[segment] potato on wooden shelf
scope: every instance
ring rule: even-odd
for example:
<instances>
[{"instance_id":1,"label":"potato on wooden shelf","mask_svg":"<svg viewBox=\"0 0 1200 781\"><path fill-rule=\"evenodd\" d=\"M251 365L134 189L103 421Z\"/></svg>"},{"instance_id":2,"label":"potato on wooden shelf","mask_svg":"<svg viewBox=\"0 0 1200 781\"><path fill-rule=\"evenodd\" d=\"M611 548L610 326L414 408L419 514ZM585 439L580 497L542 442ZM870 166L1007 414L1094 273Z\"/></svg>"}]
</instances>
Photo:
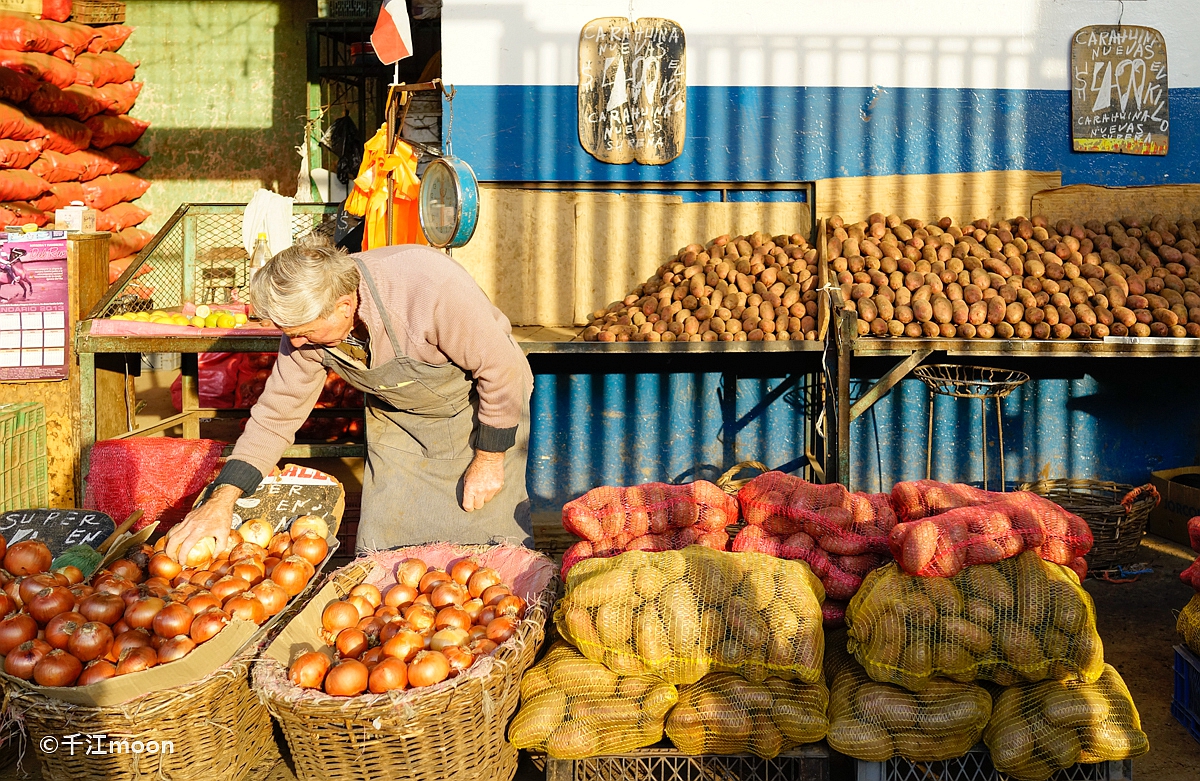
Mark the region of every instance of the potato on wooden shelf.
<instances>
[{"instance_id":1,"label":"potato on wooden shelf","mask_svg":"<svg viewBox=\"0 0 1200 781\"><path fill-rule=\"evenodd\" d=\"M595 312L582 334L584 341L618 342L635 341L665 342L680 341L776 341L817 339L817 252L800 233L771 237L757 231L749 236L719 236L705 246L690 244L623 299Z\"/></svg>"},{"instance_id":2,"label":"potato on wooden shelf","mask_svg":"<svg viewBox=\"0 0 1200 781\"><path fill-rule=\"evenodd\" d=\"M1128 217L1104 223L1095 219L1079 225L1063 220L1052 225L1045 217L1019 217L992 224L984 219L959 228L948 216L932 222L875 213L863 222L848 223L835 215L825 223L830 272L841 287L846 306L857 313L859 336L1028 339L1100 339L1110 336L1200 337L1200 231L1190 218L1171 221L1159 214L1146 221Z\"/></svg>"}]
</instances>

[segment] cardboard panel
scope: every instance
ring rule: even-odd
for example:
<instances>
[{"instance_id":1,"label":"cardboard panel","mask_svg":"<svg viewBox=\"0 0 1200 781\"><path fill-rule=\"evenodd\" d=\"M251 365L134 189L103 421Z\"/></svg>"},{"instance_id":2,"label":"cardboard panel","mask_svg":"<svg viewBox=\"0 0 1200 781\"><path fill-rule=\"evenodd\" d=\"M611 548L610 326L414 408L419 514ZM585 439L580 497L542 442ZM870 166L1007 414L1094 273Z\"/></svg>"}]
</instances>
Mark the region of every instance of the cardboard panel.
<instances>
[{"instance_id":1,"label":"cardboard panel","mask_svg":"<svg viewBox=\"0 0 1200 781\"><path fill-rule=\"evenodd\" d=\"M1161 214L1171 220L1183 215L1193 218L1200 216L1200 184L1181 184L1132 187L1106 187L1091 185L1073 185L1038 192L1032 197L1033 213L1044 215L1053 221L1065 219L1080 223L1093 219L1104 221L1129 217L1148 219L1156 214Z\"/></svg>"},{"instance_id":2,"label":"cardboard panel","mask_svg":"<svg viewBox=\"0 0 1200 781\"><path fill-rule=\"evenodd\" d=\"M585 325L592 312L626 296L630 291L653 275L660 265L690 243L704 243L722 234L744 234L761 231L774 235L800 233L807 236L811 231L812 219L809 205L804 203L727 202L701 203L656 203L644 200L646 196L620 196L616 202L581 202L575 206L576 234L576 272L574 324Z\"/></svg>"},{"instance_id":3,"label":"cardboard panel","mask_svg":"<svg viewBox=\"0 0 1200 781\"><path fill-rule=\"evenodd\" d=\"M847 221L857 221L877 212L921 219L949 216L961 225L985 218L994 221L1030 213L1031 197L1042 190L1061 184L1061 173L1018 170L1003 171L837 178L816 180L816 217L840 216Z\"/></svg>"}]
</instances>

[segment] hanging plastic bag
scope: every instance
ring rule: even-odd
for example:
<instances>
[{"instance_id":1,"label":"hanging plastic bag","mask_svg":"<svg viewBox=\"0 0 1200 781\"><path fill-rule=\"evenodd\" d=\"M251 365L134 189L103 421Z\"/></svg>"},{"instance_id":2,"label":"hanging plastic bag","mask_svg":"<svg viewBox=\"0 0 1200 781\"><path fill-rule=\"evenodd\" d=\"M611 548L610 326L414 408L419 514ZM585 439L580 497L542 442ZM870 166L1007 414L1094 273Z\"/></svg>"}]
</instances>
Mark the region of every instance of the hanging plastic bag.
<instances>
[{"instance_id":1,"label":"hanging plastic bag","mask_svg":"<svg viewBox=\"0 0 1200 781\"><path fill-rule=\"evenodd\" d=\"M386 129L381 127L364 148L364 157L352 190L345 203L347 213L364 218L366 225L363 244L363 251L387 245L387 180L389 172L393 174L393 229L392 244L428 244L420 229L417 199L419 195L420 181L416 173L418 159L414 149L402 140L396 139L395 154L386 154Z\"/></svg>"}]
</instances>

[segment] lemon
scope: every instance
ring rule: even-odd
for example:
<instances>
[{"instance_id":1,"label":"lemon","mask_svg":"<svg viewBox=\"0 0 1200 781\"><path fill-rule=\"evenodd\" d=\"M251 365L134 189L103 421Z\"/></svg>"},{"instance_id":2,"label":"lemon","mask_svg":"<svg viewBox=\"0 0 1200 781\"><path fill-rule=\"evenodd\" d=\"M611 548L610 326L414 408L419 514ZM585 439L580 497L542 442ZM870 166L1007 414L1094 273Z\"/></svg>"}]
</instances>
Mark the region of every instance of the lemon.
<instances>
[{"instance_id":1,"label":"lemon","mask_svg":"<svg viewBox=\"0 0 1200 781\"><path fill-rule=\"evenodd\" d=\"M133 320L140 322L148 322L150 319L150 315L145 312L139 312L133 316Z\"/></svg>"},{"instance_id":2,"label":"lemon","mask_svg":"<svg viewBox=\"0 0 1200 781\"><path fill-rule=\"evenodd\" d=\"M234 317L228 313L223 313L218 316L217 325L220 328L226 328L224 329L234 328L236 324Z\"/></svg>"},{"instance_id":3,"label":"lemon","mask_svg":"<svg viewBox=\"0 0 1200 781\"><path fill-rule=\"evenodd\" d=\"M240 326L245 324L249 321L245 313L238 313L234 314L235 324Z\"/></svg>"},{"instance_id":4,"label":"lemon","mask_svg":"<svg viewBox=\"0 0 1200 781\"><path fill-rule=\"evenodd\" d=\"M216 327L219 317L220 316L210 311L210 313L204 317L206 327Z\"/></svg>"},{"instance_id":5,"label":"lemon","mask_svg":"<svg viewBox=\"0 0 1200 781\"><path fill-rule=\"evenodd\" d=\"M189 324L189 318L184 315L180 314L176 314L172 316L172 320L175 325L185 326Z\"/></svg>"},{"instance_id":6,"label":"lemon","mask_svg":"<svg viewBox=\"0 0 1200 781\"><path fill-rule=\"evenodd\" d=\"M195 316L201 318L207 318L210 314L212 310L208 305L202 304L196 307Z\"/></svg>"},{"instance_id":7,"label":"lemon","mask_svg":"<svg viewBox=\"0 0 1200 781\"><path fill-rule=\"evenodd\" d=\"M201 328L205 327L205 319L199 316L195 316L189 319L189 324L194 327Z\"/></svg>"}]
</instances>

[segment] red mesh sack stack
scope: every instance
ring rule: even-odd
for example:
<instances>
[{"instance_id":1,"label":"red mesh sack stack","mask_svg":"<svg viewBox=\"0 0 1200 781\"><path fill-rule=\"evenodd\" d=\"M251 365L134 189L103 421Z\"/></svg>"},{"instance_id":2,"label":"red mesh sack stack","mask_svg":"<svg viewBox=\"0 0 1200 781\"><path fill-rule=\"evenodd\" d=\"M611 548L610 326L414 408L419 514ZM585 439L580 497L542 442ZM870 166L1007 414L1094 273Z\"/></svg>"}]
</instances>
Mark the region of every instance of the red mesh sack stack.
<instances>
[{"instance_id":1,"label":"red mesh sack stack","mask_svg":"<svg viewBox=\"0 0 1200 781\"><path fill-rule=\"evenodd\" d=\"M897 521L889 494L852 493L840 484L816 484L773 470L758 476L739 491L738 500L746 526L733 541L732 550L760 552L787 559L806 561L826 588L825 619L831 625L840 625L846 603L857 591L867 573L891 560L887 538Z\"/></svg>"},{"instance_id":2,"label":"red mesh sack stack","mask_svg":"<svg viewBox=\"0 0 1200 781\"><path fill-rule=\"evenodd\" d=\"M1029 492L994 493L964 485L922 480L895 484L892 494L892 503L901 521L892 529L889 540L890 549L902 569L911 575L952 577L971 565L996 563L1030 549L1047 561L1070 567L1083 579L1087 570L1084 558L1093 543L1091 530L1083 519L1042 497Z\"/></svg>"},{"instance_id":3,"label":"red mesh sack stack","mask_svg":"<svg viewBox=\"0 0 1200 781\"><path fill-rule=\"evenodd\" d=\"M710 481L697 481L681 485L653 483L630 487L598 487L563 506L563 525L566 530L583 539L567 550L563 558L562 574L564 578L574 564L589 558L614 556L631 549L653 552L683 549L690 545L700 545L717 550L725 550L729 539L725 528L737 521L737 501Z\"/></svg>"},{"instance_id":4,"label":"red mesh sack stack","mask_svg":"<svg viewBox=\"0 0 1200 781\"><path fill-rule=\"evenodd\" d=\"M1200 594L1200 556L1180 574L1181 580L1192 587ZM1193 550L1200 554L1200 515L1189 520L1188 529L1190 544Z\"/></svg>"},{"instance_id":5,"label":"red mesh sack stack","mask_svg":"<svg viewBox=\"0 0 1200 781\"><path fill-rule=\"evenodd\" d=\"M25 14L0 12L0 229L10 224L53 223L55 210L79 201L98 211L97 228L114 232L110 248L110 280L116 277L153 236L136 228L150 215L148 211L132 204L150 185L133 173L149 159L130 148L146 130L148 122L129 116L143 85L134 81L137 65L117 53L133 30L121 24L95 28L71 22L53 21L70 13L70 2L60 3L62 13L52 10L48 0L41 19Z\"/></svg>"},{"instance_id":6,"label":"red mesh sack stack","mask_svg":"<svg viewBox=\"0 0 1200 781\"><path fill-rule=\"evenodd\" d=\"M246 361L239 377L234 406L240 408L251 408L262 393L277 358L277 353L250 353L245 355ZM361 440L364 434L364 422L359 416L349 417L309 417L297 432L297 438L306 440L339 441L348 439ZM361 391L351 386L335 372L328 371L325 385L315 405L316 409L345 409L358 410L364 407L364 397Z\"/></svg>"},{"instance_id":7,"label":"red mesh sack stack","mask_svg":"<svg viewBox=\"0 0 1200 781\"><path fill-rule=\"evenodd\" d=\"M143 517L134 528L140 529L158 520L160 533L184 518L201 491L217 476L221 462L220 456L225 444L216 440L138 437L96 442L91 452L84 507L107 513L119 523L137 509L145 511Z\"/></svg>"}]
</instances>

